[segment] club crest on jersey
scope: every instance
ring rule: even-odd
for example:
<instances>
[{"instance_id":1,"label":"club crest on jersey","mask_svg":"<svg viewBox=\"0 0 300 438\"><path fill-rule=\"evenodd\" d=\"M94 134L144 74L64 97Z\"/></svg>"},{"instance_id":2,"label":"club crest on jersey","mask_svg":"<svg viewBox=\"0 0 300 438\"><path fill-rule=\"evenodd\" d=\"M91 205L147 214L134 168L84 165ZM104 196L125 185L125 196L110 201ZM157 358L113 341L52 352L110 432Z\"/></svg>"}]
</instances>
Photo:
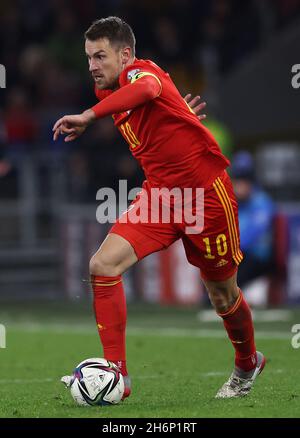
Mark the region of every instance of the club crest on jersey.
<instances>
[{"instance_id":1,"label":"club crest on jersey","mask_svg":"<svg viewBox=\"0 0 300 438\"><path fill-rule=\"evenodd\" d=\"M140 69L136 69L129 71L127 74L127 78L130 82L132 80L135 75L139 72L140 72Z\"/></svg>"}]
</instances>

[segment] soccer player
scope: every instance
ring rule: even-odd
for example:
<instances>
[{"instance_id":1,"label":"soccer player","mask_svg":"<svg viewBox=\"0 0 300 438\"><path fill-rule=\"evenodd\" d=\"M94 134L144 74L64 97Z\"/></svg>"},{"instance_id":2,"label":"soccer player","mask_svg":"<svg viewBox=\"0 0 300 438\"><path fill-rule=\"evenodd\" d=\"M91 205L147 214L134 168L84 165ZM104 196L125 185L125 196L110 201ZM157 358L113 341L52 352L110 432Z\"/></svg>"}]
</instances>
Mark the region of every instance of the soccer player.
<instances>
[{"instance_id":1,"label":"soccer player","mask_svg":"<svg viewBox=\"0 0 300 438\"><path fill-rule=\"evenodd\" d=\"M121 275L137 261L154 252L166 248L178 239L182 240L188 261L200 269L201 276L217 314L223 319L224 326L235 351L235 366L230 378L217 393L216 398L238 397L248 394L256 377L264 369L265 361L264 355L256 350L251 312L236 281L238 267L243 257L240 248L237 205L229 176L225 170L229 164L210 132L202 124L183 99L168 74L151 61L135 58L135 37L129 25L117 16L96 20L85 33L85 49L90 71L94 79L96 94L100 102L80 115L67 115L59 119L53 127L55 141L60 134L66 134L65 141L72 141L79 137L92 122L112 114L115 124L127 142L134 157L139 161L147 178L140 193L129 208L112 227L108 235L90 262L90 271L94 297L94 307L97 324L105 358L116 363L124 376L126 388L124 397L130 395L131 385L126 366L125 338L126 320L126 304ZM130 220L130 214L141 207L151 212L151 194L154 188L204 189L204 226L201 233L188 233L185 221L176 224L172 210L171 221L134 222Z\"/></svg>"}]
</instances>

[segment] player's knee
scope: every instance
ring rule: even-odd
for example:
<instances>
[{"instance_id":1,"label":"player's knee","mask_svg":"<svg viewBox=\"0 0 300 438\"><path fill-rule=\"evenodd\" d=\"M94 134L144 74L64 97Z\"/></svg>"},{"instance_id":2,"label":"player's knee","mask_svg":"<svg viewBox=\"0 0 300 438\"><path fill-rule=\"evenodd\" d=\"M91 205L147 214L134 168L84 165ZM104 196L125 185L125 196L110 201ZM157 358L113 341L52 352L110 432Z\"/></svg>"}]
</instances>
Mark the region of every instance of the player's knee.
<instances>
[{"instance_id":1,"label":"player's knee","mask_svg":"<svg viewBox=\"0 0 300 438\"><path fill-rule=\"evenodd\" d=\"M92 257L90 261L89 268L90 274L93 275L98 275L110 277L114 277L122 274L120 266L116 264L108 257L106 257L100 253L98 253Z\"/></svg>"},{"instance_id":2,"label":"player's knee","mask_svg":"<svg viewBox=\"0 0 300 438\"><path fill-rule=\"evenodd\" d=\"M233 286L215 285L213 288L209 288L208 292L210 300L212 304L218 313L224 313L228 311L232 306L238 297L238 289Z\"/></svg>"}]
</instances>

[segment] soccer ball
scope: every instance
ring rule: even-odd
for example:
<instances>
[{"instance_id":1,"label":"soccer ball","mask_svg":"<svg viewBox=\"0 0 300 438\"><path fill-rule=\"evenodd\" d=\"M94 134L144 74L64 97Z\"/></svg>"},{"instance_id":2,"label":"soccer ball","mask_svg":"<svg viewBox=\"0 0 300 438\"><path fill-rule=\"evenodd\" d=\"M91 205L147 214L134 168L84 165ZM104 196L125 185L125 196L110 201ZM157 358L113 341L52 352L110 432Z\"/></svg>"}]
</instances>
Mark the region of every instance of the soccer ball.
<instances>
[{"instance_id":1,"label":"soccer ball","mask_svg":"<svg viewBox=\"0 0 300 438\"><path fill-rule=\"evenodd\" d=\"M124 392L124 382L123 377L118 367L113 363L103 358L91 358L83 361L76 366L68 386L70 387L71 394L76 403L82 406L110 405L119 403L122 399Z\"/></svg>"}]
</instances>

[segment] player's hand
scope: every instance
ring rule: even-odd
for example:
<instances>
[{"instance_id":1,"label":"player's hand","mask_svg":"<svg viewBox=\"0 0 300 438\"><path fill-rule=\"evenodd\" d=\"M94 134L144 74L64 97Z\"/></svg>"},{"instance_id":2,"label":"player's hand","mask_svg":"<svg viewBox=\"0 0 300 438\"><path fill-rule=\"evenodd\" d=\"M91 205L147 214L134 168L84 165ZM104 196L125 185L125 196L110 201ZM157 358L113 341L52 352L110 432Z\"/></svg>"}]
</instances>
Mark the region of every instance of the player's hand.
<instances>
[{"instance_id":1,"label":"player's hand","mask_svg":"<svg viewBox=\"0 0 300 438\"><path fill-rule=\"evenodd\" d=\"M85 111L81 114L77 115L67 115L61 118L54 124L53 129L54 134L53 135L53 140L56 141L60 135L66 134L65 141L66 142L72 141L79 137L85 130L96 118L95 114L91 109Z\"/></svg>"},{"instance_id":2,"label":"player's hand","mask_svg":"<svg viewBox=\"0 0 300 438\"><path fill-rule=\"evenodd\" d=\"M188 104L189 106L197 116L200 121L206 118L206 114L201 114L202 110L206 107L206 102L201 102L201 97L199 96L195 96L193 99L191 94L187 94L184 98L184 99Z\"/></svg>"}]
</instances>

